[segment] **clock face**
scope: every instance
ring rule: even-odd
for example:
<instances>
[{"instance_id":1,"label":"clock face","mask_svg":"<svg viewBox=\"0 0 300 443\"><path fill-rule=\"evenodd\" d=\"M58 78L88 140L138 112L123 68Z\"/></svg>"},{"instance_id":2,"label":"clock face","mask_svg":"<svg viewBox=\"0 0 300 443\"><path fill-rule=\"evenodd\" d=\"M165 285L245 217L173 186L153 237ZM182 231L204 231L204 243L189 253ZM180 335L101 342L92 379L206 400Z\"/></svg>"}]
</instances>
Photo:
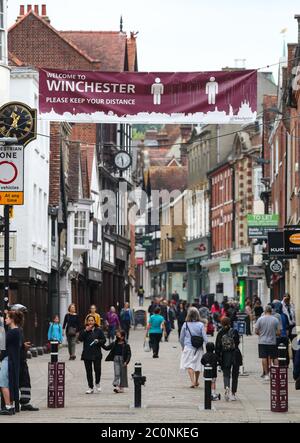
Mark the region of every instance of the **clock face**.
<instances>
[{"instance_id":1,"label":"clock face","mask_svg":"<svg viewBox=\"0 0 300 443\"><path fill-rule=\"evenodd\" d=\"M36 111L29 108L21 103L10 103L0 108L0 137L13 137L17 139L18 143L26 145L30 141L36 138Z\"/></svg>"},{"instance_id":2,"label":"clock face","mask_svg":"<svg viewBox=\"0 0 300 443\"><path fill-rule=\"evenodd\" d=\"M131 164L131 156L125 151L121 151L115 155L115 165L116 165L118 169L125 170L129 168Z\"/></svg>"}]
</instances>

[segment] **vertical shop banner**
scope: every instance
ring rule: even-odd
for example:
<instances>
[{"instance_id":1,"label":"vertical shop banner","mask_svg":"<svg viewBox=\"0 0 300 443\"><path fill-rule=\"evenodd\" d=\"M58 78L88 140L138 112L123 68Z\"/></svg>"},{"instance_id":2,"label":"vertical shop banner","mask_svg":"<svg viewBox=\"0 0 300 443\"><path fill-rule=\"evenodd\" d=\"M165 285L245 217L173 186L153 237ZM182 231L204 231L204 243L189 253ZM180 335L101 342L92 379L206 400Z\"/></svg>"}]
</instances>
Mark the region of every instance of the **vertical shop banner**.
<instances>
[{"instance_id":1,"label":"vertical shop banner","mask_svg":"<svg viewBox=\"0 0 300 443\"><path fill-rule=\"evenodd\" d=\"M53 121L62 121L88 123L116 123L120 122L135 123L172 123L239 124L248 123L255 120L257 108L257 71L253 70L231 71L213 71L189 73L147 73L125 72L119 73L41 69L39 73L39 100L40 112L44 118Z\"/></svg>"}]
</instances>

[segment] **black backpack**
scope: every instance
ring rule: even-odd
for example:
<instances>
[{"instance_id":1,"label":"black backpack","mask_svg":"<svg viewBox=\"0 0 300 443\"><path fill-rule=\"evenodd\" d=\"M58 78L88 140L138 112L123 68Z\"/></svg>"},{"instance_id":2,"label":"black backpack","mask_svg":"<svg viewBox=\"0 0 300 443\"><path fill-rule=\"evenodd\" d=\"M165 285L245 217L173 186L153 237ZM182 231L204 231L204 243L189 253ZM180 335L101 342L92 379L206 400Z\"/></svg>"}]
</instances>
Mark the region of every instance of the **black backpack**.
<instances>
[{"instance_id":1,"label":"black backpack","mask_svg":"<svg viewBox=\"0 0 300 443\"><path fill-rule=\"evenodd\" d=\"M186 321L186 327L190 334L191 338L191 342L192 346L198 350L199 349L203 347L204 341L203 337L202 336L198 336L192 335L187 323Z\"/></svg>"}]
</instances>

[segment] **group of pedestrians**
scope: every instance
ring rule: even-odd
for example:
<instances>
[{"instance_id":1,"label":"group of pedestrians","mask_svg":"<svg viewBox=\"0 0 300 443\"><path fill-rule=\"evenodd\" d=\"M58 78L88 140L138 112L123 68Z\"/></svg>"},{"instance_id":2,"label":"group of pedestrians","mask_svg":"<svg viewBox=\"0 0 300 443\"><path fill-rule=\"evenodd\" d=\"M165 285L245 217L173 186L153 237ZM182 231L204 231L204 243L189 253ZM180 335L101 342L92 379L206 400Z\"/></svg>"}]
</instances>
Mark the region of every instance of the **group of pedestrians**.
<instances>
[{"instance_id":1,"label":"group of pedestrians","mask_svg":"<svg viewBox=\"0 0 300 443\"><path fill-rule=\"evenodd\" d=\"M56 339L61 343L65 332L67 338L69 355L70 360L76 360L76 342L83 342L81 358L84 362L88 387L86 394L101 393L101 383L102 350L110 351L105 361L114 361L114 372L113 389L115 393L120 393L124 392L124 388L128 387L127 367L131 358L131 350L128 341L130 328L133 324L133 313L128 303L126 303L118 316L116 309L112 306L106 316L105 322L97 312L96 306L92 305L89 312L86 317L83 329L80 323L80 317L76 312L76 308L75 304L71 304L64 319L63 326L59 325L59 318L55 315L54 322L50 324L48 334L48 339ZM105 345L108 339L109 344Z\"/></svg>"},{"instance_id":2,"label":"group of pedestrians","mask_svg":"<svg viewBox=\"0 0 300 443\"><path fill-rule=\"evenodd\" d=\"M39 409L31 405L31 382L27 362L27 351L32 343L25 342L23 333L24 315L26 308L21 305L11 307L10 311L4 311L5 321L5 344L0 352L0 360L1 364L0 375L0 385L2 397L1 402L1 407L0 415L5 415L10 416L21 411L38 411Z\"/></svg>"},{"instance_id":3,"label":"group of pedestrians","mask_svg":"<svg viewBox=\"0 0 300 443\"><path fill-rule=\"evenodd\" d=\"M200 376L203 367L207 364L211 365L213 374L212 389L212 400L216 400L220 399L220 395L216 391L217 369L219 365L223 373L225 396L225 401L236 401L236 394L238 386L239 369L242 364L242 355L239 349L239 334L231 327L231 320L227 317L223 317L221 321L221 327L216 339L216 343L208 342L206 331L205 323L201 317L199 310L195 307L191 307L188 311L185 323L182 327L180 337L182 352L180 369L188 372L191 382L191 388L198 388ZM207 351L204 353L205 347Z\"/></svg>"}]
</instances>

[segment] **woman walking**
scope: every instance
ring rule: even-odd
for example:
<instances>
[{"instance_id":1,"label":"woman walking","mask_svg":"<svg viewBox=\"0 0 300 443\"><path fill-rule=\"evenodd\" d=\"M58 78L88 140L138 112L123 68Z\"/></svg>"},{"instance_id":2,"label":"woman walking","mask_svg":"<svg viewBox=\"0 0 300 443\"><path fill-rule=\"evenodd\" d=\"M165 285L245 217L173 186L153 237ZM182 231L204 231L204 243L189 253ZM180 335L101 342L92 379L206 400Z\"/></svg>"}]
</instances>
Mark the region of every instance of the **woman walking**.
<instances>
[{"instance_id":1,"label":"woman walking","mask_svg":"<svg viewBox=\"0 0 300 443\"><path fill-rule=\"evenodd\" d=\"M87 379L89 387L85 394L90 394L94 393L93 370L94 366L95 378L96 392L101 392L100 382L101 376L101 364L102 356L101 347L105 345L106 339L102 331L96 323L93 315L89 315L87 319L86 326L84 330L80 332L79 336L79 340L83 342L83 350L81 358L84 362L85 366Z\"/></svg>"},{"instance_id":2,"label":"woman walking","mask_svg":"<svg viewBox=\"0 0 300 443\"><path fill-rule=\"evenodd\" d=\"M122 330L116 332L116 341L108 346L103 346L103 348L110 351L109 355L107 356L106 361L114 361L114 379L113 384L115 393L124 393L124 388L128 388L128 380L127 367L130 361L131 357L131 350L130 346L126 341L126 332Z\"/></svg>"},{"instance_id":3,"label":"woman walking","mask_svg":"<svg viewBox=\"0 0 300 443\"><path fill-rule=\"evenodd\" d=\"M216 344L216 354L222 370L224 379L225 399L227 401L236 401L236 394L238 386L239 369L242 364L242 356L239 347L240 340L238 332L231 328L231 320L225 316L221 321L222 328L217 335ZM232 377L231 394L230 396L230 386Z\"/></svg>"},{"instance_id":4,"label":"woman walking","mask_svg":"<svg viewBox=\"0 0 300 443\"><path fill-rule=\"evenodd\" d=\"M134 324L134 319L133 312L130 308L130 304L127 302L126 302L123 309L122 309L120 314L121 324L122 330L124 330L126 334L126 340L130 339L129 338L129 333L131 326L135 325Z\"/></svg>"},{"instance_id":5,"label":"woman walking","mask_svg":"<svg viewBox=\"0 0 300 443\"><path fill-rule=\"evenodd\" d=\"M7 327L9 328L6 334L6 350L1 351L0 389L1 389L5 405L4 409L0 411L0 415L12 415L16 412L19 412L19 385L20 363L20 354L22 343L22 337L21 328L23 324L23 313L19 311L12 311L7 314L5 321Z\"/></svg>"},{"instance_id":6,"label":"woman walking","mask_svg":"<svg viewBox=\"0 0 300 443\"><path fill-rule=\"evenodd\" d=\"M153 353L153 358L159 358L159 348L160 342L162 338L163 332L165 332L165 320L164 318L161 314L160 316L161 310L159 307L155 307L154 314L150 316L147 327L147 335L149 332L150 343Z\"/></svg>"},{"instance_id":7,"label":"woman walking","mask_svg":"<svg viewBox=\"0 0 300 443\"><path fill-rule=\"evenodd\" d=\"M207 343L207 336L205 331L205 327L202 321L201 321L199 312L197 308L191 307L188 311L186 321L182 327L180 338L182 349L181 365L180 366L181 370L187 370L191 381L191 388L195 388L199 386L199 379L202 367L201 360L203 356L203 345Z\"/></svg>"},{"instance_id":8,"label":"woman walking","mask_svg":"<svg viewBox=\"0 0 300 443\"><path fill-rule=\"evenodd\" d=\"M117 328L118 329L120 329L120 321L118 315L117 315L115 307L112 306L107 314L106 319L107 324L108 328L108 336L109 342L114 341Z\"/></svg>"},{"instance_id":9,"label":"woman walking","mask_svg":"<svg viewBox=\"0 0 300 443\"><path fill-rule=\"evenodd\" d=\"M76 312L76 306L75 304L71 304L68 309L68 313L65 316L63 324L63 330L67 329L66 330L66 334L68 345L69 356L69 360L75 360L76 358L75 352L76 348L76 342L77 336L80 330L80 323L79 316Z\"/></svg>"},{"instance_id":10,"label":"woman walking","mask_svg":"<svg viewBox=\"0 0 300 443\"><path fill-rule=\"evenodd\" d=\"M97 313L97 309L96 305L91 305L90 308L88 315L86 317L85 322L86 322L89 315L90 315L94 316L96 324L97 324L99 328L101 325L101 318L100 314Z\"/></svg>"}]
</instances>

